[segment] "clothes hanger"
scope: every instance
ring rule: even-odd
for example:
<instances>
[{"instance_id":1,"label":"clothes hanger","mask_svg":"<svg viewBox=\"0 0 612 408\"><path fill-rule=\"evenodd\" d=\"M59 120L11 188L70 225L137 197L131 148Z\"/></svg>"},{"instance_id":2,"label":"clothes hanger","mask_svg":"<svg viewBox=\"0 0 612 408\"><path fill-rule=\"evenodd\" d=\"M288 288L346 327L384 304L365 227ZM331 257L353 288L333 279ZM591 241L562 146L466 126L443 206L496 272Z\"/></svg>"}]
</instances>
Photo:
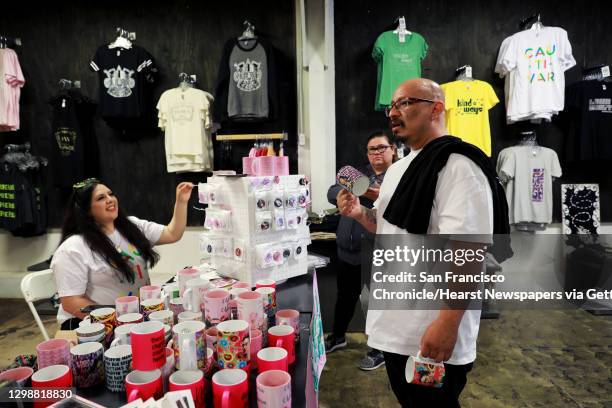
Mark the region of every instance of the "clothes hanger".
<instances>
[{"instance_id":1,"label":"clothes hanger","mask_svg":"<svg viewBox=\"0 0 612 408\"><path fill-rule=\"evenodd\" d=\"M412 32L406 29L406 25L405 18L404 16L400 16L396 19L397 23L397 27L393 32L393 33L398 35L400 43L401 42L405 42L405 37L412 34Z\"/></svg>"},{"instance_id":2,"label":"clothes hanger","mask_svg":"<svg viewBox=\"0 0 612 408\"><path fill-rule=\"evenodd\" d=\"M456 80L461 81L473 81L472 71L472 67L469 65L464 65L460 67L459 67L455 70L455 74Z\"/></svg>"},{"instance_id":3,"label":"clothes hanger","mask_svg":"<svg viewBox=\"0 0 612 408\"><path fill-rule=\"evenodd\" d=\"M128 49L132 48L132 43L136 38L136 32L129 32L119 27L116 28L117 33L117 37L113 43L109 44L108 48L121 48Z\"/></svg>"},{"instance_id":4,"label":"clothes hanger","mask_svg":"<svg viewBox=\"0 0 612 408\"><path fill-rule=\"evenodd\" d=\"M255 26L252 24L247 20L246 20L242 23L245 27L245 29L242 34L238 39L239 41L243 41L254 40L258 38L255 34Z\"/></svg>"}]
</instances>

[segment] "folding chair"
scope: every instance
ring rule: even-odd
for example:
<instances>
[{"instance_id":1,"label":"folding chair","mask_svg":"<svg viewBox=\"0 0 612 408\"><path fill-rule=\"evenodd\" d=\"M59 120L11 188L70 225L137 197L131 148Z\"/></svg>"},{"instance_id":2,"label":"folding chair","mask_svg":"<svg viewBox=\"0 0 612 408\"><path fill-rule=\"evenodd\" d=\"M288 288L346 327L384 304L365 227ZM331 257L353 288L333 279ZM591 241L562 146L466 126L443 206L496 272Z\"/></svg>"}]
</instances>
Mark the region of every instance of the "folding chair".
<instances>
[{"instance_id":1,"label":"folding chair","mask_svg":"<svg viewBox=\"0 0 612 408\"><path fill-rule=\"evenodd\" d=\"M51 298L57 291L55 282L53 277L53 273L51 269L40 271L32 272L23 277L21 284L21 289L23 296L27 303L41 332L46 340L49 340L49 336L33 303L35 301Z\"/></svg>"}]
</instances>

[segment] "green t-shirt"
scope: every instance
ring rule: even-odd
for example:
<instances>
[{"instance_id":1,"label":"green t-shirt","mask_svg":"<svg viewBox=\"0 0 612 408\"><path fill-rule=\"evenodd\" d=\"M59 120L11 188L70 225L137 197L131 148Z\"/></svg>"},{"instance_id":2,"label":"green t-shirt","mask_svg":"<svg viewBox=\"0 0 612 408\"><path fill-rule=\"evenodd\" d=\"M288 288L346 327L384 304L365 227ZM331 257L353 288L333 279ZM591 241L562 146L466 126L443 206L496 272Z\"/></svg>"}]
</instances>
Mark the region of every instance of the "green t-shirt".
<instances>
[{"instance_id":1,"label":"green t-shirt","mask_svg":"<svg viewBox=\"0 0 612 408\"><path fill-rule=\"evenodd\" d=\"M376 41L371 55L378 65L378 77L375 110L382 110L391 103L393 93L404 80L421 77L421 62L427 54L428 46L424 39L420 34L413 32L405 37L405 42L400 42L399 36L392 31L388 31L381 34Z\"/></svg>"}]
</instances>

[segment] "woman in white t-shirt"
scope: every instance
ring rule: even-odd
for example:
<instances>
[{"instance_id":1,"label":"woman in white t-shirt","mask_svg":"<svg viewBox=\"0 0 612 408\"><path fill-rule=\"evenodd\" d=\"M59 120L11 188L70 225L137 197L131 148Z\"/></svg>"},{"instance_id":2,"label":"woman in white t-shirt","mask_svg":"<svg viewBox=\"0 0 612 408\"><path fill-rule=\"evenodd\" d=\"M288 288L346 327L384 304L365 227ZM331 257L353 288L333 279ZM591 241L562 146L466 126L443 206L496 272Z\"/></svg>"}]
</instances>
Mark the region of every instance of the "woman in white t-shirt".
<instances>
[{"instance_id":1,"label":"woman in white t-shirt","mask_svg":"<svg viewBox=\"0 0 612 408\"><path fill-rule=\"evenodd\" d=\"M62 241L55 253L51 264L61 303L58 313L58 319L64 331L77 327L80 320L87 315L79 309L94 304L105 304L112 305L117 297L129 295L137 295L140 287L150 284L148 272L149 267L153 267L159 258L152 246L177 242L182 236L186 226L187 204L194 186L190 183L180 183L176 189L176 200L172 219L167 226L127 216L120 210L118 199L108 187L96 179L88 179L73 186L73 192L70 198L62 231Z\"/></svg>"}]
</instances>

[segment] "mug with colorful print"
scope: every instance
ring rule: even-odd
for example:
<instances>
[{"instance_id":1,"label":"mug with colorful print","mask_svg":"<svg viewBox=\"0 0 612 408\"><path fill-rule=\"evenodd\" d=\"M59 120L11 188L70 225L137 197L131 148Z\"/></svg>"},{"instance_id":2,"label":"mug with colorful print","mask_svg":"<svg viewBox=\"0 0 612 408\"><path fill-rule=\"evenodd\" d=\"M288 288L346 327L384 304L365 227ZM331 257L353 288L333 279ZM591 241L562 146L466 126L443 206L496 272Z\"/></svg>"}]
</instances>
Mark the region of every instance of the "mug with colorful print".
<instances>
[{"instance_id":1,"label":"mug with colorful print","mask_svg":"<svg viewBox=\"0 0 612 408\"><path fill-rule=\"evenodd\" d=\"M114 329L117 325L116 314L116 309L108 307L103 307L92 311L90 314L91 322L94 323L98 322L104 324L105 328L106 336L104 343L104 346L107 347L112 342L113 338L113 333Z\"/></svg>"},{"instance_id":2,"label":"mug with colorful print","mask_svg":"<svg viewBox=\"0 0 612 408\"><path fill-rule=\"evenodd\" d=\"M406 381L412 384L430 387L439 388L443 386L445 374L445 367L443 363L427 358L421 356L420 351L416 357L410 356L407 361L405 368L405 373Z\"/></svg>"},{"instance_id":3,"label":"mug with colorful print","mask_svg":"<svg viewBox=\"0 0 612 408\"><path fill-rule=\"evenodd\" d=\"M237 368L247 370L249 366L250 356L250 342L249 323L243 320L229 320L217 324L217 342L216 346L218 367L221 369L230 368L228 369Z\"/></svg>"}]
</instances>

